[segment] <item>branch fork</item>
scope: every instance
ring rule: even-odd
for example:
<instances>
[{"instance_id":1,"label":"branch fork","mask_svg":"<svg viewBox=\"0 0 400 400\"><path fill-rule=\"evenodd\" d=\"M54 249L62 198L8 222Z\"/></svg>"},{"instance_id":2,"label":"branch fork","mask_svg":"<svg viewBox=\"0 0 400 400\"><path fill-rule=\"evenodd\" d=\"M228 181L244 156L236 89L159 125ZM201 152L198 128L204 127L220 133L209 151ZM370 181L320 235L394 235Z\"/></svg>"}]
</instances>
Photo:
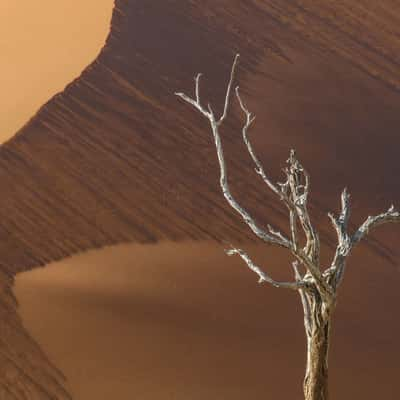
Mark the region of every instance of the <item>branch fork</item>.
<instances>
[{"instance_id":1,"label":"branch fork","mask_svg":"<svg viewBox=\"0 0 400 400\"><path fill-rule=\"evenodd\" d=\"M348 231L348 225L350 214L350 196L346 188L342 191L340 216L336 217L331 213L327 214L337 234L338 241L334 257L330 266L323 270L320 264L320 242L318 233L311 221L308 209L308 199L310 191L310 176L297 158L295 151L291 149L284 172L286 179L283 183L272 183L254 150L248 136L249 129L255 120L255 116L247 108L241 96L239 86L235 86L234 93L244 117L242 132L243 142L255 166L255 172L267 186L287 207L289 215L290 238L268 224L266 229L259 224L256 220L236 199L232 194L229 187L227 171L219 128L227 118L231 102L233 84L240 55L238 53L234 58L226 91L223 111L218 119L209 103L206 108L201 104L200 85L201 72L195 76L195 94L193 98L181 92L175 94L200 112L209 122L213 135L216 148L220 171L220 185L224 196L229 204L241 217L257 237L267 243L287 248L295 258L293 265L295 281L289 282L279 282L274 280L252 261L250 257L241 249L233 248L227 251L228 255L238 255L247 264L248 268L257 274L260 282L267 282L274 286L297 290L304 294L311 284L324 301L328 303L334 301L337 289L342 281L345 270L347 258L354 246L358 243L374 228L382 224L390 222L400 222L400 213L392 206L385 212L375 216L369 216L363 224L351 235ZM305 244L304 248L299 248L300 236L304 236ZM302 275L299 270L300 264L305 271Z\"/></svg>"},{"instance_id":2,"label":"branch fork","mask_svg":"<svg viewBox=\"0 0 400 400\"><path fill-rule=\"evenodd\" d=\"M294 259L292 266L295 280L287 282L277 281L256 264L244 250L233 247L225 252L230 256L237 255L242 259L250 270L257 275L259 283L268 283L274 287L294 290L299 293L303 308L305 329L307 340L307 367L303 386L305 400L328 400L328 356L331 318L336 302L337 291L342 281L345 272L347 259L352 250L371 230L380 225L391 222L400 222L400 214L392 205L387 211L375 216L369 216L354 233L349 233L350 203L350 195L345 187L341 195L341 208L338 217L329 212L328 216L337 235L337 244L332 263L325 269L320 265L320 242L318 233L312 222L308 209L308 199L310 191L310 176L297 158L295 151L291 150L284 173L286 181L274 184L269 177L254 150L248 136L248 132L255 119L246 106L240 95L239 87L235 87L235 96L244 115L242 130L243 142L255 166L255 172L278 199L284 203L288 211L290 233L289 237L269 225L265 228L240 204L232 194L229 187L227 171L219 128L227 117L231 100L231 94L239 55L235 55L226 92L223 112L219 118L216 117L209 103L205 109L201 104L200 85L201 73L195 76L195 97L191 98L183 93L175 94L192 106L208 119L214 139L220 171L220 185L224 196L228 203L240 216L257 237L267 243L285 248L290 251ZM304 242L304 246L299 245Z\"/></svg>"}]
</instances>

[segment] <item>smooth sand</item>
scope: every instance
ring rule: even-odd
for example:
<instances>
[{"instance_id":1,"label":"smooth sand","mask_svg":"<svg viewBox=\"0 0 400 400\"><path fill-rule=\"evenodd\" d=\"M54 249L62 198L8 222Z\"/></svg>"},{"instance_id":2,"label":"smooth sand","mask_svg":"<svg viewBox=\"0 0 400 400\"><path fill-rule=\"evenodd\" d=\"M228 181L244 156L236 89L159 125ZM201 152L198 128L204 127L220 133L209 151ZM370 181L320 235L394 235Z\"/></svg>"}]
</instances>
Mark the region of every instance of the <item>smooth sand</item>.
<instances>
[{"instance_id":1,"label":"smooth sand","mask_svg":"<svg viewBox=\"0 0 400 400\"><path fill-rule=\"evenodd\" d=\"M124 245L87 253L17 276L15 291L20 305L19 310L27 329L66 376L75 400L142 399L212 400L229 399L300 399L304 360L304 339L299 299L295 293L257 285L255 276L243 266L237 258L228 258L219 245L203 244L175 244L166 243L152 246ZM398 399L397 386L400 325L398 314L400 273L396 268L389 266L367 251L364 256L359 253L354 256L341 294L335 321L331 360L332 398L349 399ZM253 251L258 261L277 277L283 278L289 268L279 253L270 248L258 248Z\"/></svg>"},{"instance_id":2,"label":"smooth sand","mask_svg":"<svg viewBox=\"0 0 400 400\"><path fill-rule=\"evenodd\" d=\"M109 32L112 11L114 0L36 0L1 0L0 5L0 51L1 55L0 72L0 143L8 139L29 120L42 105L79 75L84 68L94 60L102 47Z\"/></svg>"}]
</instances>

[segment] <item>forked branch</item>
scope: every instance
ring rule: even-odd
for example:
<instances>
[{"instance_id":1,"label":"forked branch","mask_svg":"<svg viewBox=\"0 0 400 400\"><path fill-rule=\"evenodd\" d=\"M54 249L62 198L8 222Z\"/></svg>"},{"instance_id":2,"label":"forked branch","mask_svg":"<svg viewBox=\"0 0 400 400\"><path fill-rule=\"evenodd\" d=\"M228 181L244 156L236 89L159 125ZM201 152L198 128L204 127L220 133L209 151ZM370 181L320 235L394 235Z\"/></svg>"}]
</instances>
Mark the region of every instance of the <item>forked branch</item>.
<instances>
[{"instance_id":1,"label":"forked branch","mask_svg":"<svg viewBox=\"0 0 400 400\"><path fill-rule=\"evenodd\" d=\"M298 262L304 265L309 275L313 278L314 282L324 299L332 295L330 286L324 281L318 264L319 258L319 239L311 223L306 206L309 188L309 177L296 158L292 150L287 174L287 183L281 185L272 183L253 149L248 137L248 130L255 118L248 110L241 97L238 86L235 91L240 106L246 117L242 130L243 140L252 159L256 166L256 171L267 185L284 203L290 212L290 218L291 240L268 224L268 230L261 228L260 224L249 213L246 209L239 204L232 194L228 183L226 167L219 128L228 115L229 106L235 72L240 55L236 55L233 63L225 97L223 114L217 119L210 104L205 108L201 105L200 90L199 85L201 74L195 76L195 99L191 98L183 93L175 93L180 97L195 108L208 119L213 133L220 170L220 185L224 196L232 208L238 212L249 227L258 237L266 242L284 247L290 250ZM307 238L307 243L304 249L298 249L297 221L299 221Z\"/></svg>"},{"instance_id":2,"label":"forked branch","mask_svg":"<svg viewBox=\"0 0 400 400\"><path fill-rule=\"evenodd\" d=\"M248 137L248 130L251 124L254 122L255 118L249 111L245 105L240 95L239 86L237 86L235 90L236 96L238 100L240 107L245 115L246 119L246 122L242 129L243 140L252 159L256 166L255 170L257 174L261 176L262 179L269 188L283 200L290 207L294 206L289 204L290 202L288 196L283 192L270 180L265 172L264 168L254 151L251 143Z\"/></svg>"},{"instance_id":3,"label":"forked branch","mask_svg":"<svg viewBox=\"0 0 400 400\"><path fill-rule=\"evenodd\" d=\"M350 197L346 189L343 190L341 198L341 213L337 219L332 213L328 214L335 229L338 237L338 242L331 268L329 270L333 278L332 282L335 288L339 287L343 279L346 266L346 260L352 250L371 230L380 225L392 222L400 222L400 213L394 209L393 205L385 212L375 216L369 216L361 226L356 231L353 235L348 233L348 223L350 215Z\"/></svg>"},{"instance_id":4,"label":"forked branch","mask_svg":"<svg viewBox=\"0 0 400 400\"><path fill-rule=\"evenodd\" d=\"M329 267L323 270L320 264L320 241L318 233L312 223L308 209L308 199L310 192L310 176L297 158L294 150L292 150L285 169L285 182L276 184L271 181L255 152L247 134L255 119L243 102L238 86L235 90L237 100L245 118L242 128L243 141L250 156L255 165L255 171L266 185L288 208L290 233L289 237L269 225L262 227L248 211L242 207L232 194L230 190L219 128L227 117L230 105L232 88L239 55L235 56L225 96L223 112L218 119L209 103L205 109L202 105L199 86L201 74L195 76L195 99L181 93L175 93L209 120L214 139L220 171L220 185L227 202L242 218L256 236L268 243L278 245L289 250L295 259L292 265L294 273L294 281L286 282L276 281L255 263L244 250L233 247L227 251L227 255L238 255L258 277L259 283L268 283L276 287L299 291L304 313L304 323L307 339L307 363L304 390L306 400L326 400L328 396L328 357L330 322L336 302L337 290L343 279L347 259L353 247L358 244L369 231L382 224L392 222L400 222L400 213L392 206L385 212L375 216L369 216L353 234L349 233L350 199L347 189L343 190L341 197L341 207L338 217L330 213L329 217L337 235L337 245L333 259Z\"/></svg>"},{"instance_id":5,"label":"forked branch","mask_svg":"<svg viewBox=\"0 0 400 400\"><path fill-rule=\"evenodd\" d=\"M274 233L270 233L263 229L257 221L250 214L245 208L241 206L231 193L227 178L227 173L221 139L219 132L219 127L228 115L232 86L239 55L236 55L232 68L225 98L224 110L220 118L216 118L214 113L210 104L207 105L207 110L202 106L200 96L199 83L201 74L198 74L195 79L195 93L196 99L193 99L183 93L174 93L197 109L203 115L209 120L214 137L220 169L220 185L226 199L233 209L237 211L256 236L266 242L288 248L290 247L290 242L282 234L278 235ZM248 129L252 121L249 119L245 125L244 129Z\"/></svg>"},{"instance_id":6,"label":"forked branch","mask_svg":"<svg viewBox=\"0 0 400 400\"><path fill-rule=\"evenodd\" d=\"M400 222L400 212L395 210L393 204L387 211L380 214L376 216L369 216L366 220L358 229L352 237L352 241L353 245L357 244L359 242L373 229L380 225L392 222Z\"/></svg>"},{"instance_id":7,"label":"forked branch","mask_svg":"<svg viewBox=\"0 0 400 400\"><path fill-rule=\"evenodd\" d=\"M245 262L249 268L251 270L257 274L259 278L258 282L261 283L266 282L278 288L285 288L293 290L298 290L306 286L305 282L303 282L301 278L298 279L294 282L280 282L273 279L252 261L248 254L241 249L236 248L232 247L232 249L225 251L229 255L239 255Z\"/></svg>"},{"instance_id":8,"label":"forked branch","mask_svg":"<svg viewBox=\"0 0 400 400\"><path fill-rule=\"evenodd\" d=\"M352 249L370 230L383 223L400 221L400 214L392 207L386 212L373 217L369 217L352 236L348 232L348 226L350 214L350 197L346 189L341 194L341 210L338 217L328 214L339 239L331 266L322 273L320 263L320 241L318 233L312 223L308 209L308 198L310 191L310 176L297 158L294 150L291 150L285 171L286 178L283 183L273 183L266 173L264 168L253 148L248 136L248 132L255 119L244 103L237 86L235 92L240 108L244 114L245 120L242 129L243 141L251 158L255 165L255 170L267 186L287 207L289 214L290 237L288 238L282 233L270 226L263 228L255 219L234 197L230 189L219 128L228 115L231 99L231 94L239 55L235 55L226 91L223 111L220 117L216 117L210 104L205 109L201 103L200 88L201 73L195 76L195 98L191 98L183 93L175 93L186 102L190 104L209 120L214 139L220 170L220 185L225 198L229 204L242 218L256 236L268 243L273 244L286 248L291 251L296 261L296 282L276 282L253 263L247 254L239 249L231 249L228 254L238 254L246 263L249 268L258 274L260 279L276 286L300 290L304 307L306 305L305 284L313 284L324 301L328 303L335 297L337 288L342 280L345 269L347 257ZM297 267L299 263L304 266L306 273L302 276ZM305 236L305 247L300 248L300 234Z\"/></svg>"}]
</instances>

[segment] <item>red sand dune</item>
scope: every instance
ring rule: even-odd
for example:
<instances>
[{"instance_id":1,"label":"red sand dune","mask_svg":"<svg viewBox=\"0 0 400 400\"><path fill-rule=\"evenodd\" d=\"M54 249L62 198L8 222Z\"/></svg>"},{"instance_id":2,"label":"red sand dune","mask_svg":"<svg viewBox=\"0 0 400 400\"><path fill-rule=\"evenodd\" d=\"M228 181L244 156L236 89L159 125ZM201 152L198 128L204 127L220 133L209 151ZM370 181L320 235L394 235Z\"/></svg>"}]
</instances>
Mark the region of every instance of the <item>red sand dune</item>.
<instances>
[{"instance_id":1,"label":"red sand dune","mask_svg":"<svg viewBox=\"0 0 400 400\"><path fill-rule=\"evenodd\" d=\"M15 137L0 148L0 189L2 270L5 277L3 286L8 289L15 274L85 250L123 242L156 243L162 240L251 240L251 235L222 200L218 186L215 154L206 122L173 95L176 90L190 91L193 87L193 75L199 71L204 73L203 94L216 108L222 102L225 83L235 51L242 54L238 80L248 104L258 117L252 138L272 176L276 178L290 147L295 147L313 177L314 215L326 237L329 228L325 216L326 209L336 209L342 185L348 185L354 200L354 224L369 213L380 211L390 203L400 203L398 150L400 121L399 64L400 11L395 1L387 0L378 5L366 0L355 3L349 0L322 5L310 0L218 1L172 1L154 2L117 0L110 33L105 47L94 63L62 93L43 106L37 114ZM44 356L21 327L10 296L2 323L7 334L1 346L4 361L0 365L0 388L5 390L20 382L13 395L19 399L31 390L41 398L61 398L62 379L44 360ZM238 126L240 115L236 109L224 130L224 141L235 192L240 193L246 206L264 219L284 227L283 211L251 177L252 167L241 146ZM381 256L382 270L399 261L396 229L381 230L380 238L388 243L388 250L371 241L374 251ZM376 286L380 297L388 294L383 286ZM349 391L356 390L348 377ZM391 284L399 277L393 272ZM397 329L397 320L390 329Z\"/></svg>"}]
</instances>

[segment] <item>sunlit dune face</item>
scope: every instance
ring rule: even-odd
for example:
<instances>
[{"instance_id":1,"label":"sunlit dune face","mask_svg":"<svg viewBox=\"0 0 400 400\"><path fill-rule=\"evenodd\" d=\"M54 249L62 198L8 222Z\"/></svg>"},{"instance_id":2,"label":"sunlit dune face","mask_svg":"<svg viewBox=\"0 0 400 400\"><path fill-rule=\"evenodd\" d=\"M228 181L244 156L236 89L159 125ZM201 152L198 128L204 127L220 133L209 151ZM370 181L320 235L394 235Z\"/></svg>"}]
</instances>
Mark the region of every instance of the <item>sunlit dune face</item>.
<instances>
[{"instance_id":1,"label":"sunlit dune face","mask_svg":"<svg viewBox=\"0 0 400 400\"><path fill-rule=\"evenodd\" d=\"M109 31L114 0L36 0L1 0L0 5L0 137L0 142L7 140L52 96L63 89L70 81L77 77L88 64L93 61L103 45Z\"/></svg>"}]
</instances>

